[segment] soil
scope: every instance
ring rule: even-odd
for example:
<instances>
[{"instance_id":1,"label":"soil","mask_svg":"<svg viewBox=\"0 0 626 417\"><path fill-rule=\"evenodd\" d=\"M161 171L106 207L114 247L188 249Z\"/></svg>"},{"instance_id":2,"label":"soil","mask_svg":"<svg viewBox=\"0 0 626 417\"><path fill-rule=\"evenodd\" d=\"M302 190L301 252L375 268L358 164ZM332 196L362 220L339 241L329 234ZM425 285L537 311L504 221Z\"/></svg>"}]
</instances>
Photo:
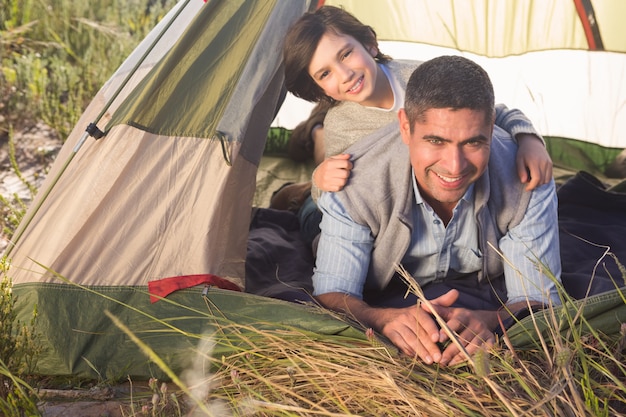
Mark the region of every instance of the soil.
<instances>
[{"instance_id":1,"label":"soil","mask_svg":"<svg viewBox=\"0 0 626 417\"><path fill-rule=\"evenodd\" d=\"M156 415L180 415L178 407L173 404L167 404L168 400L153 393L147 382L135 383L126 382L115 386L97 385L90 388L76 389L43 389L39 391L40 402L38 407L43 417L128 417L153 415L153 408ZM176 387L172 384L166 384L167 392L176 392ZM182 411L186 408L184 404L179 404ZM156 408L153 407L152 401L156 401Z\"/></svg>"},{"instance_id":2,"label":"soil","mask_svg":"<svg viewBox=\"0 0 626 417\"><path fill-rule=\"evenodd\" d=\"M19 131L13 132L12 136L15 149L15 158L20 171L26 179L32 181L33 185L38 186L45 177L46 173L62 145L62 141L54 130L43 123L38 124L24 128ZM28 197L27 189L25 185L20 186L14 183L18 178L11 164L9 156L9 139L8 134L0 137L0 175L2 180L0 184L0 190L3 195L16 192L22 197Z\"/></svg>"},{"instance_id":3,"label":"soil","mask_svg":"<svg viewBox=\"0 0 626 417\"><path fill-rule=\"evenodd\" d=\"M62 141L52 128L42 123L26 127L12 133L12 143L15 149L15 160L19 173L14 169L10 156L9 134L0 135L0 194L4 199L12 204L16 204L18 198L23 203L28 205L32 199L33 195L31 189L37 190L41 185L55 158L62 146ZM0 241L0 252L4 250L8 242L6 235L3 231ZM3 203L2 208L4 217L8 214L9 210Z\"/></svg>"}]
</instances>

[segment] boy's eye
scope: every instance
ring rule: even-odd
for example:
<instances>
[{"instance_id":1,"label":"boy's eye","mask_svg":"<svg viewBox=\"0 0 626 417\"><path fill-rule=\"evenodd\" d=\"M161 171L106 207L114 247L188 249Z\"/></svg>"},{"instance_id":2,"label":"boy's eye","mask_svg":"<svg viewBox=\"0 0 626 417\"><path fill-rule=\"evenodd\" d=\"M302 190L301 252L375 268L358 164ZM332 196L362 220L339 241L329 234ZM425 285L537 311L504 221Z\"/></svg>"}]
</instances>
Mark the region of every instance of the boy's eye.
<instances>
[{"instance_id":1,"label":"boy's eye","mask_svg":"<svg viewBox=\"0 0 626 417\"><path fill-rule=\"evenodd\" d=\"M319 75L319 79L321 80L325 78L327 75L328 77L329 71L325 71L323 72Z\"/></svg>"},{"instance_id":2,"label":"boy's eye","mask_svg":"<svg viewBox=\"0 0 626 417\"><path fill-rule=\"evenodd\" d=\"M345 59L350 56L353 51L351 50L346 51L343 55L342 58L343 59Z\"/></svg>"}]
</instances>

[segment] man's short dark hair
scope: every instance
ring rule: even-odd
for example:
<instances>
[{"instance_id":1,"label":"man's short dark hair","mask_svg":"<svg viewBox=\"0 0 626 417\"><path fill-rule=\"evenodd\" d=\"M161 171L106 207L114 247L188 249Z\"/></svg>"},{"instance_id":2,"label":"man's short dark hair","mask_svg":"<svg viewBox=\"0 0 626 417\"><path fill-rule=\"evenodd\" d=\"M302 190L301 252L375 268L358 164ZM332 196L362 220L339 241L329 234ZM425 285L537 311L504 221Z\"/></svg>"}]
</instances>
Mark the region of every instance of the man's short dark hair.
<instances>
[{"instance_id":1,"label":"man's short dark hair","mask_svg":"<svg viewBox=\"0 0 626 417\"><path fill-rule=\"evenodd\" d=\"M485 112L486 122L493 123L495 111L495 103L493 87L487 72L480 66L474 62L466 58L458 56L442 56L430 60L423 63L413 72L407 84L405 100L405 110L412 130L415 123L424 121L426 111L434 108L438 109L449 108L457 110L468 109Z\"/></svg>"}]
</instances>

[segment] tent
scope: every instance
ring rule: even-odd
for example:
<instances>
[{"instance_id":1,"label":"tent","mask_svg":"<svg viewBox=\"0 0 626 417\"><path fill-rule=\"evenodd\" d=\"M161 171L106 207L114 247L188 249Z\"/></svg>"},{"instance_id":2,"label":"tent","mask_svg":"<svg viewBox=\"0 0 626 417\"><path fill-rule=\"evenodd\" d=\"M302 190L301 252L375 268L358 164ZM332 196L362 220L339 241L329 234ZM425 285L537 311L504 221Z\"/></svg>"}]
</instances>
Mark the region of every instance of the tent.
<instances>
[{"instance_id":1,"label":"tent","mask_svg":"<svg viewBox=\"0 0 626 417\"><path fill-rule=\"evenodd\" d=\"M109 311L142 333L156 351L175 356L194 343L183 335L219 328L219 320L302 328L317 334L362 338L361 333L338 318L302 306L243 293L249 225L269 126L289 127L306 116L307 105L284 95L280 45L287 27L303 13L321 3L310 0L181 0L141 43L97 94L75 127L7 249L14 289L20 300L18 315L24 323L37 304L38 325L48 345L36 371L53 375L152 375L149 361L139 361L134 346L103 312ZM501 102L523 109L547 137L557 164L562 160L574 168L600 174L626 144L626 32L619 18L626 15L626 5L620 0L487 1L327 0L326 4L340 5L374 27L392 56L425 59L440 53L461 53L476 59L491 73ZM149 303L148 289L162 297L180 288L161 302ZM188 329L177 333L167 320L186 316L175 323Z\"/></svg>"}]
</instances>

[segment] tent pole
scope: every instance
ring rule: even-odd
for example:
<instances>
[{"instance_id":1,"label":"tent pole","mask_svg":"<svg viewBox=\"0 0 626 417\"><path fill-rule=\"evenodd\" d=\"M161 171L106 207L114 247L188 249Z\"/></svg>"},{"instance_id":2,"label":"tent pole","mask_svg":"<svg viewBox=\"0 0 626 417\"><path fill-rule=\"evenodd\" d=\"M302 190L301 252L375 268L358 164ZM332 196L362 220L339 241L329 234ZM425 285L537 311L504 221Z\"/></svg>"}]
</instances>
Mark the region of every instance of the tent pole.
<instances>
[{"instance_id":1,"label":"tent pole","mask_svg":"<svg viewBox=\"0 0 626 417\"><path fill-rule=\"evenodd\" d=\"M170 20L163 30L159 33L155 39L136 63L115 92L98 115L95 122L91 123L87 129L87 132L91 133L89 129L94 129L96 132L96 136L101 132L103 137L105 135L96 126L96 125L108 110L108 109L117 98L128 82L147 57L176 20L181 13L187 6L187 5L192 0L185 0L185 4L180 7L176 13ZM96 139L100 139L96 137L92 134ZM79 140L80 145L82 145Z\"/></svg>"},{"instance_id":2,"label":"tent pole","mask_svg":"<svg viewBox=\"0 0 626 417\"><path fill-rule=\"evenodd\" d=\"M191 0L185 0L184 4L179 7L177 11L164 28L157 36L141 57L137 61L131 70L127 75L92 123L89 124L85 131L77 142L72 151L57 174L51 182L34 208L28 211L29 215L20 222L19 229L11 239L4 254L5 257L9 256L12 251L27 228L67 168L89 136L93 137L97 140L101 138L106 134L97 127L98 123L138 69L171 26L186 7Z\"/></svg>"},{"instance_id":3,"label":"tent pole","mask_svg":"<svg viewBox=\"0 0 626 417\"><path fill-rule=\"evenodd\" d=\"M576 10L581 22L588 44L589 50L600 51L604 50L604 47L600 31L593 6L590 0L574 0Z\"/></svg>"}]
</instances>

